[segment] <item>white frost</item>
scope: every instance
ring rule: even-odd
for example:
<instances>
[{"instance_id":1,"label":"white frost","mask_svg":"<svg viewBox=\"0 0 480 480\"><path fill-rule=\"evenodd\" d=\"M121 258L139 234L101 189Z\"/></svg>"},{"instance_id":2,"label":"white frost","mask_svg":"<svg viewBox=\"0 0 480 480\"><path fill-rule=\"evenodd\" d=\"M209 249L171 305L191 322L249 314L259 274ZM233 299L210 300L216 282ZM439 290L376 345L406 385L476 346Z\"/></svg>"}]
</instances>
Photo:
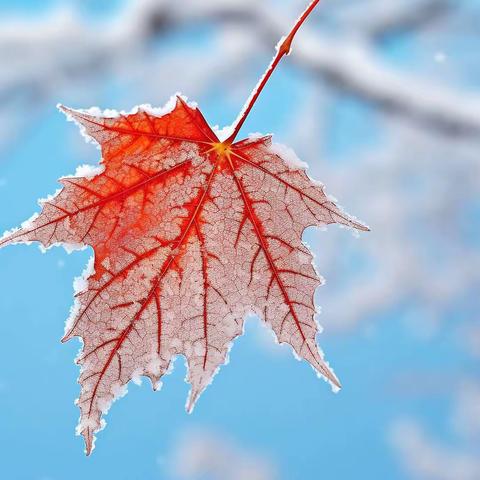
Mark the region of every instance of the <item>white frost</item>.
<instances>
[{"instance_id":1,"label":"white frost","mask_svg":"<svg viewBox=\"0 0 480 480\"><path fill-rule=\"evenodd\" d=\"M57 107L60 111L66 115L68 121L72 121L78 126L83 137L86 139L87 143L94 143L99 148L98 143L86 131L85 127L75 119L69 110L91 116L102 118L116 118L122 116L133 115L143 111L149 114L160 117L173 111L175 107L178 97L182 99L189 107L194 108L198 107L197 103L188 101L188 97L179 92L175 92L166 103L163 107L153 107L148 103L135 106L129 111L110 109L102 109L96 106L85 109L70 109L64 110L66 107L59 103Z\"/></svg>"},{"instance_id":2,"label":"white frost","mask_svg":"<svg viewBox=\"0 0 480 480\"><path fill-rule=\"evenodd\" d=\"M86 267L80 276L75 278L73 284L75 297L80 293L85 291L88 287L88 278L94 274L94 257L92 256L89 260ZM78 314L81 307L79 300L75 298L73 306L71 307L69 316L66 321L65 326L65 335L67 335L75 320Z\"/></svg>"},{"instance_id":3,"label":"white frost","mask_svg":"<svg viewBox=\"0 0 480 480\"><path fill-rule=\"evenodd\" d=\"M95 165L91 165L85 164L77 167L77 168L74 175L73 176L78 178L79 177L87 178L88 179L92 179L103 172L104 170L104 166L99 164Z\"/></svg>"},{"instance_id":4,"label":"white frost","mask_svg":"<svg viewBox=\"0 0 480 480\"><path fill-rule=\"evenodd\" d=\"M282 144L278 143L273 143L269 149L275 154L281 157L284 162L290 169L301 170L305 170L309 167L305 162L301 161L296 154L293 149Z\"/></svg>"}]
</instances>

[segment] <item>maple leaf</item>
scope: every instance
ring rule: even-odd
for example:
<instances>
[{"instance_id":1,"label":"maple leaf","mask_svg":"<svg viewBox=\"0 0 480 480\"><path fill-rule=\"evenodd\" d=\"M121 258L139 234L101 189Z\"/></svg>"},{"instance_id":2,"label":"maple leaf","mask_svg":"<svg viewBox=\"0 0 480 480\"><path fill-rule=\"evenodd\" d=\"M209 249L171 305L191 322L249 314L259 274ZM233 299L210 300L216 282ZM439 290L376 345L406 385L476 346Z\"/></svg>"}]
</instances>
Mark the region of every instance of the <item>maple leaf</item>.
<instances>
[{"instance_id":1,"label":"maple leaf","mask_svg":"<svg viewBox=\"0 0 480 480\"><path fill-rule=\"evenodd\" d=\"M346 215L325 193L323 187L309 178L301 165L294 164L282 148L272 145L271 136L255 137L234 141L246 117L282 56L288 54L294 34L319 0L312 3L277 50L277 55L238 120L229 139L221 141L197 108L179 96L161 113L146 106L138 107L130 114L106 115L60 107L68 116L81 126L83 133L101 146L102 158L100 171L60 179L63 188L54 196L41 202L41 212L17 230L6 234L0 245L36 241L46 248L56 245L92 246L95 257L77 288L75 305L66 326L65 341L77 336L83 339L83 348L76 361L81 366L79 407L81 414L78 431L84 436L88 455L93 448L94 436L104 425L102 418L114 400L125 392L129 380L142 376L149 376L155 389L176 355L185 355L191 389L187 405L189 411L226 358L233 339L242 334L245 315L254 312L272 328L279 343L288 343L297 355L308 362L335 387L341 386L337 378L324 360L316 342L318 327L315 319L314 292L321 282L312 264L312 255L301 240L306 227L337 223L362 230L368 229Z\"/></svg>"}]
</instances>

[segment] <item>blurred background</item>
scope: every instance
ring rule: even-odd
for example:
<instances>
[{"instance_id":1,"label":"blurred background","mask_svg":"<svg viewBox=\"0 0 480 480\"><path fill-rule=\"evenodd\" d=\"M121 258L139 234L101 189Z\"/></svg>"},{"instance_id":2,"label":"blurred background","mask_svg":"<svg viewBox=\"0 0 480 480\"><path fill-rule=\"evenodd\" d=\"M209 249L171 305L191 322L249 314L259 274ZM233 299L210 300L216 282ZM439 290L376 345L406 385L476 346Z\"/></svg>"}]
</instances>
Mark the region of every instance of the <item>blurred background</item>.
<instances>
[{"instance_id":1,"label":"blurred background","mask_svg":"<svg viewBox=\"0 0 480 480\"><path fill-rule=\"evenodd\" d=\"M84 458L82 439L73 435L79 412L73 403L78 394L76 357L79 342L59 343L72 301L74 277L80 275L92 251L68 253L57 247L42 255L36 247L16 246L0 250L0 467L2 479L57 480L96 479L235 480L377 479L480 480L480 191L480 1L474 0L324 0L299 34L292 55L281 64L242 131L274 133L276 141L290 145L346 209L370 225L372 232L356 238L348 231L334 227L304 234L328 283L318 290L316 299L322 310L320 343L345 388L336 396L306 365L295 360L287 347L280 347L256 318L247 321L246 334L235 342L228 365L224 366L189 417L183 410L188 390L183 359L178 359L160 394L153 394L148 384L130 386L128 395L112 407L92 458ZM73 173L79 164L98 162L99 154L54 107L59 102L79 109L94 106L128 110L141 102L161 106L178 90L197 102L210 123L224 126L232 123L273 54L273 47L306 5L306 0L0 0L0 232L17 225L37 210L36 200L56 191L59 176Z\"/></svg>"}]
</instances>

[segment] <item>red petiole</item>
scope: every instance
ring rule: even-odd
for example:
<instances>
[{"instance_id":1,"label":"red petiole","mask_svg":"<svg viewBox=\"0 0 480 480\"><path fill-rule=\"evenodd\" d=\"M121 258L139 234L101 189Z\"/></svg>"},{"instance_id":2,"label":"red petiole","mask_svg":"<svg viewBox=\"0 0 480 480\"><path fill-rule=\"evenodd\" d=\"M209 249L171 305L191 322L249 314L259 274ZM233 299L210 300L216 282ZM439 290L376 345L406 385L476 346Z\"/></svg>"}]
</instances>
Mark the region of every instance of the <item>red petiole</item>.
<instances>
[{"instance_id":1,"label":"red petiole","mask_svg":"<svg viewBox=\"0 0 480 480\"><path fill-rule=\"evenodd\" d=\"M288 35L278 44L276 54L265 73L247 101L236 122L232 133L224 143L229 145L233 143L253 107L270 78L283 57L289 54L293 40L297 32L321 0L313 0L299 18Z\"/></svg>"}]
</instances>

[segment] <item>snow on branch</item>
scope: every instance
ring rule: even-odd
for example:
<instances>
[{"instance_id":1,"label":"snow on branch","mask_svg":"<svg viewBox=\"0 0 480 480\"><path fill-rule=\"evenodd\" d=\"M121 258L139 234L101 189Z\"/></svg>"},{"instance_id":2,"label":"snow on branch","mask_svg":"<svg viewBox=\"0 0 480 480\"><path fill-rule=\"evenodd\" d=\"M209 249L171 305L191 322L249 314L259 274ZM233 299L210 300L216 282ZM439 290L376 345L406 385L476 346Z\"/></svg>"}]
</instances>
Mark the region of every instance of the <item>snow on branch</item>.
<instances>
[{"instance_id":1,"label":"snow on branch","mask_svg":"<svg viewBox=\"0 0 480 480\"><path fill-rule=\"evenodd\" d=\"M347 91L375 104L387 112L407 117L430 129L439 130L443 133L451 135L478 135L480 131L480 96L466 94L416 77L410 74L402 73L386 66L366 45L336 41L325 38L304 38L298 42L298 61L306 68L326 78L335 87Z\"/></svg>"},{"instance_id":2,"label":"snow on branch","mask_svg":"<svg viewBox=\"0 0 480 480\"><path fill-rule=\"evenodd\" d=\"M0 62L4 67L0 76L0 100L5 101L29 90L46 99L71 83L117 69L122 66L138 63L139 55L145 54L146 48L155 38L169 30L193 23L217 21L233 23L244 30L243 36L237 35L238 42L243 37L248 44L253 36L269 50L283 34L289 24L288 18L276 9L268 9L266 3L248 0L218 0L207 2L196 0L177 2L143 0L130 3L124 12L112 20L102 23L90 23L71 12L63 11L43 18L20 22L9 19L0 23ZM317 35L310 24L300 36L292 59L300 67L327 79L334 88L353 94L387 111L414 121L426 128L452 135L477 135L480 131L480 96L459 91L438 83L433 79L423 79L394 69L374 54L371 40L381 32L418 25L433 17L445 14L452 4L446 0L425 0L414 8L407 8L413 2L392 2L389 7L369 10L370 22L361 26L362 30L340 38L330 35Z\"/></svg>"},{"instance_id":3,"label":"snow on branch","mask_svg":"<svg viewBox=\"0 0 480 480\"><path fill-rule=\"evenodd\" d=\"M455 7L454 0L392 0L388 2L381 0L371 0L360 2L356 2L342 14L342 5L339 9L339 16L346 22L351 22L364 32L365 36L372 38L381 38L387 35L408 31L419 30L431 26L451 14Z\"/></svg>"}]
</instances>

